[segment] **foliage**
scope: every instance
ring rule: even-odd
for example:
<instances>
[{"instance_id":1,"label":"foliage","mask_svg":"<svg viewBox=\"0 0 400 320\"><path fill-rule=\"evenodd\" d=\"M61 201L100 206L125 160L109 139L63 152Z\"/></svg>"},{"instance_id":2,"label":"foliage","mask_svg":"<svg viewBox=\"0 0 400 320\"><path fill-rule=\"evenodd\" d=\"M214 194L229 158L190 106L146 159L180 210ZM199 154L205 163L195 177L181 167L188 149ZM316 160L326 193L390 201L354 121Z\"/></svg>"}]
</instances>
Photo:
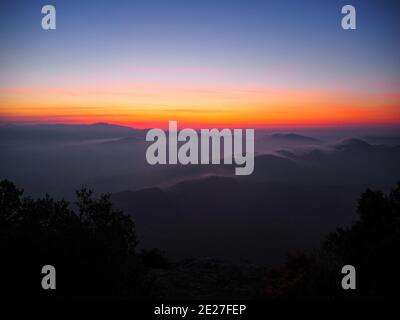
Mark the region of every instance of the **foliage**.
<instances>
[{"instance_id":1,"label":"foliage","mask_svg":"<svg viewBox=\"0 0 400 320\"><path fill-rule=\"evenodd\" d=\"M16 188L10 181L5 180L0 182L0 247L1 295L31 295L39 298L48 295L52 297L136 297L142 290L140 280L143 269L135 252L137 243L134 224L130 217L112 207L109 194L101 195L99 199L94 198L92 191L84 188L76 192L77 200L74 206L63 200L55 200L47 195L40 199L22 198L23 191ZM41 287L41 269L46 263L55 266L57 274L57 288L54 292L44 291Z\"/></svg>"},{"instance_id":2,"label":"foliage","mask_svg":"<svg viewBox=\"0 0 400 320\"><path fill-rule=\"evenodd\" d=\"M380 191L372 191L368 189L363 193L359 201L357 213L359 218L350 228L339 228L328 236L318 251L312 254L305 254L289 257L285 267L270 272L267 287L267 296L277 298L345 299L352 298L397 298L400 282L400 183L387 195ZM340 283L343 276L340 271L344 265L353 265L356 270L356 290L343 290Z\"/></svg>"}]
</instances>

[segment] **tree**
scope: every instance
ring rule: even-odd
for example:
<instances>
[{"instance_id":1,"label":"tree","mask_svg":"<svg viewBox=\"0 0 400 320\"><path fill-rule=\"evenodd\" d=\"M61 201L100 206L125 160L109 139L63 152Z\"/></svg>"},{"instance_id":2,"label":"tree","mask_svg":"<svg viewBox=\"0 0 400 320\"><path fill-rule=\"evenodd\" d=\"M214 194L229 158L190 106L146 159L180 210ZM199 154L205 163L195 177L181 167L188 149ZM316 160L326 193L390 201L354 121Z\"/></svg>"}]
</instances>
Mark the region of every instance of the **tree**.
<instances>
[{"instance_id":1,"label":"tree","mask_svg":"<svg viewBox=\"0 0 400 320\"><path fill-rule=\"evenodd\" d=\"M372 191L368 189L363 193L359 201L357 211L359 218L350 228L340 228L335 232L328 236L324 244L324 250L337 264L342 266L348 264L354 265L357 271L357 286L356 296L363 297L384 298L397 296L398 289L400 285L400 205L400 182L387 196L382 191Z\"/></svg>"},{"instance_id":2,"label":"tree","mask_svg":"<svg viewBox=\"0 0 400 320\"><path fill-rule=\"evenodd\" d=\"M33 295L37 297L68 297L72 298L87 297L133 297L141 295L141 269L135 250L137 243L134 224L130 217L113 208L108 194L101 195L98 199L93 197L93 191L84 188L76 192L76 209L71 209L71 205L63 200L56 201L47 195L42 199L22 198L23 192L9 181L3 179L0 183L0 256L1 295ZM54 265L57 271L57 290L50 292L42 290L40 284L41 276L40 269L47 264Z\"/></svg>"},{"instance_id":3,"label":"tree","mask_svg":"<svg viewBox=\"0 0 400 320\"><path fill-rule=\"evenodd\" d=\"M269 276L272 280L267 283L267 296L278 298L343 299L358 298L391 298L398 297L398 291L400 284L400 183L387 196L381 191L374 191L367 189L360 197L357 210L358 220L354 222L352 226L345 228L339 228L334 232L328 235L321 248L312 254L302 254L294 256L290 256L285 267L270 272ZM357 290L342 290L341 285L342 274L341 270L344 265L352 265L356 268Z\"/></svg>"}]
</instances>

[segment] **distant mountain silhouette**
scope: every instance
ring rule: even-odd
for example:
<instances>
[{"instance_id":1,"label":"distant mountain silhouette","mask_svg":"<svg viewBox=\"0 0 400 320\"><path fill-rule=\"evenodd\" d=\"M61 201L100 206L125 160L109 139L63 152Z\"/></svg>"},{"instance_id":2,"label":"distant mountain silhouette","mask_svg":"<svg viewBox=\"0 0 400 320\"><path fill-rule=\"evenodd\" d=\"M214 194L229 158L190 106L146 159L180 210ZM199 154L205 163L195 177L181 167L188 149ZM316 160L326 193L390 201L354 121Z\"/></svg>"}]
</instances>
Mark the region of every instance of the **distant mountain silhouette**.
<instances>
[{"instance_id":1,"label":"distant mountain silhouette","mask_svg":"<svg viewBox=\"0 0 400 320\"><path fill-rule=\"evenodd\" d=\"M27 125L0 125L0 143L22 140L29 142L33 142L42 143L50 141L65 141L78 140L101 139L106 139L144 136L144 131L134 129L127 127L102 123L96 123L91 125L81 124L49 124Z\"/></svg>"},{"instance_id":2,"label":"distant mountain silhouette","mask_svg":"<svg viewBox=\"0 0 400 320\"><path fill-rule=\"evenodd\" d=\"M297 149L312 146L317 146L323 143L321 140L315 138L297 134L293 133L287 133L263 134L259 133L261 134L256 135L256 139L255 143L257 151L262 152L274 152L282 149L283 148Z\"/></svg>"},{"instance_id":3,"label":"distant mountain silhouette","mask_svg":"<svg viewBox=\"0 0 400 320\"><path fill-rule=\"evenodd\" d=\"M276 140L290 141L294 142L303 143L320 143L321 141L317 139L310 137L305 136L293 133L284 134L280 133L275 133L277 134L272 134L271 137Z\"/></svg>"},{"instance_id":4,"label":"distant mountain silhouette","mask_svg":"<svg viewBox=\"0 0 400 320\"><path fill-rule=\"evenodd\" d=\"M320 186L316 187L275 183L248 181L223 177L211 177L197 180L183 182L165 190L157 189L148 189L143 191L116 193L111 198L114 204L128 213L132 213L138 227L139 237L145 247L162 247L173 257L209 256L229 258L241 257L271 263L284 261L285 257L284 252L301 248L313 248L325 233L331 231L338 223L346 225L353 219L353 211L354 201L359 193L359 189L354 187Z\"/></svg>"},{"instance_id":5,"label":"distant mountain silhouette","mask_svg":"<svg viewBox=\"0 0 400 320\"><path fill-rule=\"evenodd\" d=\"M233 165L195 165L151 166L146 162L145 155L146 150L145 131L101 123L91 125L36 125L30 126L12 125L0 126L0 177L10 179L25 187L27 195L41 196L50 189L54 196L72 198L74 190L85 184L100 192L110 192L117 193L122 190L137 190L154 187L161 187L165 190L184 181L199 183L199 179L213 176L234 177L234 181L239 185L250 184L249 188L257 188L255 184L282 185L282 194L278 197L286 207L284 188L293 186L318 190L328 186L348 188L360 192L367 186L373 186L384 189L392 185L400 175L400 148L373 145L353 138L337 141L323 141L308 136L292 133L266 134L261 131L256 131L256 152L254 173L247 177L235 177ZM197 197L193 191L188 197ZM311 193L306 200L312 202ZM349 198L354 194L350 191ZM230 198L224 199L228 203ZM217 189L214 194L219 194Z\"/></svg>"},{"instance_id":6,"label":"distant mountain silhouette","mask_svg":"<svg viewBox=\"0 0 400 320\"><path fill-rule=\"evenodd\" d=\"M0 178L7 178L24 187L27 195L37 197L49 192L57 198L64 197L71 201L74 190L85 184L99 192L112 192L111 200L116 206L132 216L137 226L137 235L142 249L161 248L172 258L208 257L237 259L242 258L271 265L285 261L287 252L300 249L308 251L317 247L326 234L333 231L338 225L349 226L355 218L357 198L367 187L386 191L396 183L400 176L400 147L374 144L359 138L321 139L295 134L266 134L257 130L256 151L254 173L249 176L234 176L234 165L168 165L152 166L147 164L145 156L146 148L145 131L100 123L91 125L76 125L0 126ZM147 261L158 263L163 260L149 250Z\"/></svg>"},{"instance_id":7,"label":"distant mountain silhouette","mask_svg":"<svg viewBox=\"0 0 400 320\"><path fill-rule=\"evenodd\" d=\"M372 148L372 145L361 139L355 138L347 138L335 143L334 146L336 149L341 150L360 149L364 149L364 150Z\"/></svg>"},{"instance_id":8,"label":"distant mountain silhouette","mask_svg":"<svg viewBox=\"0 0 400 320\"><path fill-rule=\"evenodd\" d=\"M112 196L113 202L127 212L135 212L135 221L142 226L143 237L148 240L143 245L159 247L163 244L165 249L173 255L180 256L190 255L192 245L197 251L206 256L214 256L226 255L234 258L238 250L252 259L261 259L257 252L268 252L269 261L283 261L282 252L294 250L299 246L310 249L321 240L322 235L331 231L335 225L348 225L354 217L354 205L358 196L366 187L387 188L394 184L400 173L400 148L374 146L352 139L333 146L342 146L337 148L315 149L301 153L284 153L280 156L271 154L255 156L255 173L249 176L213 177L186 180L164 189L147 189L144 197L143 191L118 193ZM158 230L168 230L168 237L163 238ZM238 237L246 240L239 244L234 240ZM135 203L140 203L140 208L136 208ZM275 248L286 248L283 251Z\"/></svg>"}]
</instances>

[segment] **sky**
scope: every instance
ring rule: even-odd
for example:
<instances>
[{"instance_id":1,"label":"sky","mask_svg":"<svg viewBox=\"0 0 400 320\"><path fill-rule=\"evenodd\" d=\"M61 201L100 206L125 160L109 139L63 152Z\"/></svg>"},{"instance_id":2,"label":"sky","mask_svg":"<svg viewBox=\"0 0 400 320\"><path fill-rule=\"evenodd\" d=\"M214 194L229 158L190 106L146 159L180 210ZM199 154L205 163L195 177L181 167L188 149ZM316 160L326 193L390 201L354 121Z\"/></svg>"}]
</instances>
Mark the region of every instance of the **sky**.
<instances>
[{"instance_id":1,"label":"sky","mask_svg":"<svg viewBox=\"0 0 400 320\"><path fill-rule=\"evenodd\" d=\"M0 123L83 123L106 122L143 128L168 126L168 120L177 120L180 125L198 127L355 126L372 126L400 125L400 23L398 19L400 5L399 1L320 1L314 0L298 1L210 0L78 1L40 1L0 0ZM57 14L57 30L43 30L41 26L41 7L46 4L54 4ZM341 7L351 3L357 11L357 30L342 30L341 25Z\"/></svg>"}]
</instances>

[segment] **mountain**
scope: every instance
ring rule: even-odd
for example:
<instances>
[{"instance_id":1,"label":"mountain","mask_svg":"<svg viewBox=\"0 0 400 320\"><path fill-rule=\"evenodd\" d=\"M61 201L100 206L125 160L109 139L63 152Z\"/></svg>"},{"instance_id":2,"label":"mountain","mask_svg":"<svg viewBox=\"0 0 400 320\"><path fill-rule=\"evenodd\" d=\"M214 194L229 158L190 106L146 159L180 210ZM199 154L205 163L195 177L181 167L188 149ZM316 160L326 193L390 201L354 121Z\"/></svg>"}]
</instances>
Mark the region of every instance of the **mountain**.
<instances>
[{"instance_id":1,"label":"mountain","mask_svg":"<svg viewBox=\"0 0 400 320\"><path fill-rule=\"evenodd\" d=\"M99 123L92 125L66 125L0 126L0 177L9 179L24 187L27 195L42 196L47 192L56 197L72 198L74 191L84 184L98 192L111 192L114 203L135 217L142 246L164 248L172 257L210 256L234 258L240 257L272 263L284 260L287 251L314 247L326 233L333 230L336 226L349 224L354 217L355 204L360 193L368 187L386 190L400 179L400 147L375 145L358 138L348 138L337 140L320 140L297 134L257 134L254 174L247 176L234 176L234 165L169 165L151 166L146 161L145 155L148 144L144 139L145 131Z\"/></svg>"},{"instance_id":2,"label":"mountain","mask_svg":"<svg viewBox=\"0 0 400 320\"><path fill-rule=\"evenodd\" d=\"M335 143L334 146L337 150L350 150L355 149L362 150L370 150L372 147L372 145L361 139L355 138L347 138Z\"/></svg>"},{"instance_id":3,"label":"mountain","mask_svg":"<svg viewBox=\"0 0 400 320\"><path fill-rule=\"evenodd\" d=\"M286 149L300 149L307 148L311 146L318 146L324 143L320 140L312 137L291 133L284 133L264 134L263 135L261 131L256 137L255 146L256 150L260 152L275 152L279 150Z\"/></svg>"},{"instance_id":4,"label":"mountain","mask_svg":"<svg viewBox=\"0 0 400 320\"><path fill-rule=\"evenodd\" d=\"M306 143L317 144L321 142L320 140L310 137L297 134L293 133L284 134L282 133L275 133L277 134L272 134L271 136L273 140L282 141L292 142L301 143Z\"/></svg>"},{"instance_id":5,"label":"mountain","mask_svg":"<svg viewBox=\"0 0 400 320\"><path fill-rule=\"evenodd\" d=\"M255 156L255 174L248 176L211 176L203 178L193 178L162 189L148 189L144 196L140 191L117 193L112 196L114 203L133 215L138 227L144 247L159 247L165 249L171 257L210 256L220 258L235 258L240 257L272 264L284 261L287 252L304 248L311 250L328 232L332 231L338 226L346 226L354 220L358 197L367 187L389 189L400 179L400 148L375 146L353 139L347 139L329 147L317 148L301 153L285 153L279 156L271 154Z\"/></svg>"},{"instance_id":6,"label":"mountain","mask_svg":"<svg viewBox=\"0 0 400 320\"><path fill-rule=\"evenodd\" d=\"M15 144L19 142L32 143L40 143L70 141L101 140L125 138L144 137L145 133L144 131L122 126L108 124L106 123L97 123L93 124L75 124L49 124L27 125L14 125L10 124L4 125L0 125L0 144L9 143L11 142Z\"/></svg>"},{"instance_id":7,"label":"mountain","mask_svg":"<svg viewBox=\"0 0 400 320\"><path fill-rule=\"evenodd\" d=\"M247 181L221 177L210 177L202 179L183 182L166 189L147 189L144 195L141 191L117 193L111 196L114 204L132 215L136 223L142 246L146 248L157 247L166 250L167 254L173 258L208 256L220 258L236 259L241 258L272 264L284 261L287 252L305 248L310 250L316 246L324 235L339 225L347 225L354 219L354 204L360 190L355 187L321 186L317 187L274 183Z\"/></svg>"}]
</instances>

